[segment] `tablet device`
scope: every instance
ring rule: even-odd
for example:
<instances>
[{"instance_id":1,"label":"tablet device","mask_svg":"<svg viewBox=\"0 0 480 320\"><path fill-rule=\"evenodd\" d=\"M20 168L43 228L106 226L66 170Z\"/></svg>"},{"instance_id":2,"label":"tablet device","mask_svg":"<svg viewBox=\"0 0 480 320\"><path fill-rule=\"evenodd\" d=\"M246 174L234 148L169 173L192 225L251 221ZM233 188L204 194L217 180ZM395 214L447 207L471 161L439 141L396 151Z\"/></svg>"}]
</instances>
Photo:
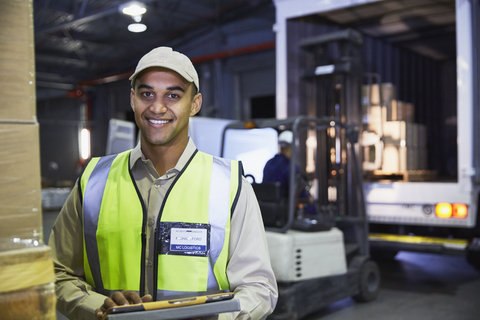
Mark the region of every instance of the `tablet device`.
<instances>
[{"instance_id":1,"label":"tablet device","mask_svg":"<svg viewBox=\"0 0 480 320\"><path fill-rule=\"evenodd\" d=\"M140 304L135 304L123 306L117 306L107 309L104 314L102 319L108 319L108 315L120 314L132 312L145 311L173 308L218 302L233 299L235 293L231 292L226 292L228 293L223 293L201 296L190 297L177 299L166 300L162 301L148 302Z\"/></svg>"}]
</instances>

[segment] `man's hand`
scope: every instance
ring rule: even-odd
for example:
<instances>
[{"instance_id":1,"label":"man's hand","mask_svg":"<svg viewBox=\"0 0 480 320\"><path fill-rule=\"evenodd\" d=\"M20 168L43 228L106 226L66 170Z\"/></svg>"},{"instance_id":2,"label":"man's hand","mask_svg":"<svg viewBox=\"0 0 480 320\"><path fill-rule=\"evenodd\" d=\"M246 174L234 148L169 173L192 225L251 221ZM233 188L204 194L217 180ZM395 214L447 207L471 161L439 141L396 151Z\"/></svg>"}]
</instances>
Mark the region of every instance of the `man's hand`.
<instances>
[{"instance_id":1,"label":"man's hand","mask_svg":"<svg viewBox=\"0 0 480 320\"><path fill-rule=\"evenodd\" d=\"M110 308L116 306L144 303L145 302L149 302L153 299L151 295L146 295L140 298L137 292L124 290L125 291L118 291L113 293L110 297L105 299L104 304L100 308L96 310L96 315L98 319L101 319L105 311Z\"/></svg>"}]
</instances>

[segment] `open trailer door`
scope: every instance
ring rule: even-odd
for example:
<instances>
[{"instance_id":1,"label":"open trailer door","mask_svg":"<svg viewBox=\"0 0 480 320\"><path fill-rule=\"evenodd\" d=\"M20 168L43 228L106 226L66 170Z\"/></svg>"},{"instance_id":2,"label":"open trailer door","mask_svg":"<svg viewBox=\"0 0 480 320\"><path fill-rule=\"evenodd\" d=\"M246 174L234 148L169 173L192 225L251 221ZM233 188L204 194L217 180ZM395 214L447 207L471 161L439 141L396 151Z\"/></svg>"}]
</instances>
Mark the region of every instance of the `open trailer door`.
<instances>
[{"instance_id":1,"label":"open trailer door","mask_svg":"<svg viewBox=\"0 0 480 320\"><path fill-rule=\"evenodd\" d=\"M384 144L383 159L384 170L365 170L364 185L371 236L371 246L385 249L473 255L475 239L480 237L478 213L479 169L479 95L474 88L478 87L478 31L479 1L448 0L444 1L407 1L387 0L379 1L357 0L343 0L328 2L309 0L302 1L302 6L291 0L275 0L277 19L275 28L276 32L277 116L281 118L298 114L315 115L316 111L308 107L314 99L307 84L299 79L302 71L312 59L298 47L304 38L350 28L363 34L363 73L378 75L385 86L377 108L365 108L366 104L372 106L370 93L359 97L363 103L364 120L379 119L381 129L378 140ZM364 121L365 132L373 125L372 121ZM375 163L367 158L372 152L363 152L364 160ZM389 86L393 88L389 96L384 89ZM364 92L371 92L373 87L371 83ZM368 76L364 76L364 86L368 86ZM376 111L376 116L364 109ZM404 111L401 119L399 111Z\"/></svg>"}]
</instances>

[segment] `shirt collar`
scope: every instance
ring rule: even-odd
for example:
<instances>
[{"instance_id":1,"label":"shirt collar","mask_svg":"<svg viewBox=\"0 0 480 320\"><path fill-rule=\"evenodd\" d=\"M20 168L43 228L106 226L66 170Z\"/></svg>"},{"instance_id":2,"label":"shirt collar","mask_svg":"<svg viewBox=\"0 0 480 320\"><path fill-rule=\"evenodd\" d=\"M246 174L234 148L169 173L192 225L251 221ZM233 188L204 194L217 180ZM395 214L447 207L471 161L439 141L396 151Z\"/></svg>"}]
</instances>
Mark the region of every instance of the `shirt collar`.
<instances>
[{"instance_id":1,"label":"shirt collar","mask_svg":"<svg viewBox=\"0 0 480 320\"><path fill-rule=\"evenodd\" d=\"M189 137L187 145L174 168L175 170L181 171L187 163L197 148L196 147L192 139ZM132 149L130 156L130 161L129 163L131 170L135 164L139 160L146 160L146 159L141 149L141 143L139 142L134 149Z\"/></svg>"}]
</instances>

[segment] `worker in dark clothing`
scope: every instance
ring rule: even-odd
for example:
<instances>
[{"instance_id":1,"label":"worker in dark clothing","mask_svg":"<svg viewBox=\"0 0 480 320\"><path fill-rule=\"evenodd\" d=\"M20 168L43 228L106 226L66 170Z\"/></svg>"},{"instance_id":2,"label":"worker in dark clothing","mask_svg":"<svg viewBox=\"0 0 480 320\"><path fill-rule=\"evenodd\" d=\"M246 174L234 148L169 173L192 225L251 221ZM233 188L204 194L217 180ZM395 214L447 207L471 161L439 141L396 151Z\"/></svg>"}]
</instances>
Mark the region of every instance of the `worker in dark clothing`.
<instances>
[{"instance_id":1,"label":"worker in dark clothing","mask_svg":"<svg viewBox=\"0 0 480 320\"><path fill-rule=\"evenodd\" d=\"M283 131L279 136L278 141L280 149L280 152L267 162L264 168L263 177L263 182L279 182L288 190L289 181L290 173L290 166L291 146L293 135L291 131Z\"/></svg>"},{"instance_id":2,"label":"worker in dark clothing","mask_svg":"<svg viewBox=\"0 0 480 320\"><path fill-rule=\"evenodd\" d=\"M293 133L287 130L282 132L278 137L278 141L280 152L267 162L264 168L263 174L263 182L279 182L282 184L282 188L284 192L284 197L288 196L290 177L290 169L291 147L293 140ZM309 192L303 187L298 194L298 202L307 215L316 215L316 210L314 205L312 202L312 198ZM300 173L300 169L296 166L296 177ZM299 218L303 218L303 215Z\"/></svg>"}]
</instances>

